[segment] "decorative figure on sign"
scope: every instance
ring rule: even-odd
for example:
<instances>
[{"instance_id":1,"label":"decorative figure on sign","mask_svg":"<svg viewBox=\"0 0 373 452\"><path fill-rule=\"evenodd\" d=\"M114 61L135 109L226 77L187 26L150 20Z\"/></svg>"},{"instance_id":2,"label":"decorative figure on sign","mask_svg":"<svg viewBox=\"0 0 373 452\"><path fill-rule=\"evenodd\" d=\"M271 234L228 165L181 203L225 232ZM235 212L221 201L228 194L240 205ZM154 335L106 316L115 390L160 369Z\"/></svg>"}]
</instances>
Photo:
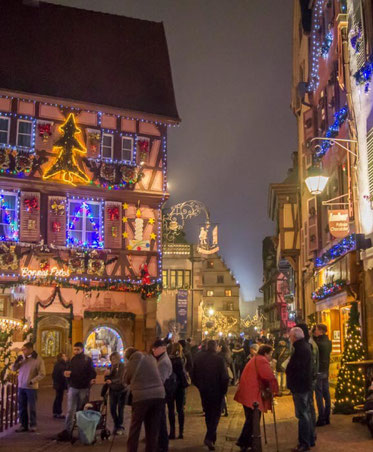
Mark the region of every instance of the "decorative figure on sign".
<instances>
[{"instance_id":1,"label":"decorative figure on sign","mask_svg":"<svg viewBox=\"0 0 373 452\"><path fill-rule=\"evenodd\" d=\"M207 230L202 226L200 230L199 239L199 241L200 245L205 246L207 243Z\"/></svg>"},{"instance_id":2,"label":"decorative figure on sign","mask_svg":"<svg viewBox=\"0 0 373 452\"><path fill-rule=\"evenodd\" d=\"M74 115L71 113L64 124L59 128L60 132L63 136L57 140L54 147L60 149L60 152L56 160L45 172L43 178L45 179L49 179L58 175L61 175L63 182L70 184L74 186L77 179L79 182L88 183L89 181L87 175L80 169L76 161L75 152L86 154L86 149L75 137L75 135L81 133L80 129L76 127Z\"/></svg>"}]
</instances>

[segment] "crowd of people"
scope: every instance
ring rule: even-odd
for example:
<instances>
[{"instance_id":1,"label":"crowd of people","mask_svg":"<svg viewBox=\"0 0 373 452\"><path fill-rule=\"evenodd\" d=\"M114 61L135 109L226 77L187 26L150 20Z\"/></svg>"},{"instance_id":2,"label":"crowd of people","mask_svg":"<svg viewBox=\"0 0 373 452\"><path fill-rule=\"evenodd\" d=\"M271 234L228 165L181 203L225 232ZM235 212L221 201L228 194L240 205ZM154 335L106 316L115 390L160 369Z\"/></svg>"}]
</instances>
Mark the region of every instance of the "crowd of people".
<instances>
[{"instance_id":1,"label":"crowd of people","mask_svg":"<svg viewBox=\"0 0 373 452\"><path fill-rule=\"evenodd\" d=\"M148 354L131 347L124 351L124 363L119 353L115 352L110 355L111 367L105 371L105 383L100 394L109 398L110 411L114 426L113 434L121 436L124 432L123 414L125 405L131 405L131 418L127 444L128 452L137 452L141 428L144 423L146 451L168 452L170 441L184 438L185 406L188 386L192 383L198 388L206 426L204 443L209 450L215 450L219 420L222 415L229 416L226 397L229 385L238 385L234 399L243 406L245 419L237 444L242 452L248 451L253 446L254 426L254 406L258 408L260 414L273 409L273 397L291 393L298 422L298 443L293 452L306 452L316 444L316 428L330 423L329 367L331 346L325 325L319 324L310 332L306 324L299 324L277 339L260 337L255 340L248 339L224 340L205 340L197 345L189 339L176 342L158 339L153 344ZM64 354L59 354L52 375L55 394L52 413L54 417L64 419L65 427L57 436L59 441L69 441L72 436L76 411L82 409L89 399L90 386L96 382L96 371L91 358L84 353L84 345L78 341L73 348L73 356L69 361ZM26 343L13 366L13 370L18 370L20 425L16 432L36 431L36 406L38 383L46 375L43 361L33 349L32 343ZM67 390L67 416L63 415L62 402ZM314 405L314 393L317 401L318 418Z\"/></svg>"}]
</instances>

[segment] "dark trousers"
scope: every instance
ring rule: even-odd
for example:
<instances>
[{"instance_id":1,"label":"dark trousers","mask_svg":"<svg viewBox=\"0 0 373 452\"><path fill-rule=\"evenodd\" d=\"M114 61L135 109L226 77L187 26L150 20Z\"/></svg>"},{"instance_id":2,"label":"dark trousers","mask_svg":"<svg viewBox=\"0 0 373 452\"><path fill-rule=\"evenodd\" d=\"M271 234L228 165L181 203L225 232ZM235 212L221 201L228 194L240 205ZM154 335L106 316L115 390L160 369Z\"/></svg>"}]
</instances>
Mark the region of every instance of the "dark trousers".
<instances>
[{"instance_id":1,"label":"dark trousers","mask_svg":"<svg viewBox=\"0 0 373 452\"><path fill-rule=\"evenodd\" d=\"M61 415L62 413L62 406L65 389L66 388L57 388L59 389L55 389L55 397L53 405L53 414L56 415Z\"/></svg>"},{"instance_id":2,"label":"dark trousers","mask_svg":"<svg viewBox=\"0 0 373 452\"><path fill-rule=\"evenodd\" d=\"M202 404L204 408L205 412L205 420L207 431L205 436L205 440L213 441L211 442L216 443L217 429L218 425L221 415L221 411L223 395L218 396L214 399L207 397L202 393Z\"/></svg>"},{"instance_id":3,"label":"dark trousers","mask_svg":"<svg viewBox=\"0 0 373 452\"><path fill-rule=\"evenodd\" d=\"M125 391L114 391L110 390L110 410L111 414L114 424L115 429L123 428L123 418L124 414L125 398L126 394Z\"/></svg>"},{"instance_id":4,"label":"dark trousers","mask_svg":"<svg viewBox=\"0 0 373 452\"><path fill-rule=\"evenodd\" d=\"M310 440L311 444L311 447L315 445L316 441L316 414L314 400L314 390L312 389L309 393L309 404L308 402L310 416L311 422L311 436Z\"/></svg>"},{"instance_id":5,"label":"dark trousers","mask_svg":"<svg viewBox=\"0 0 373 452\"><path fill-rule=\"evenodd\" d=\"M239 438L237 442L240 446L241 447L252 447L253 425L253 418L254 410L251 408L244 406L243 405L245 417L245 422L243 427ZM259 410L259 422L260 424L260 419L261 413Z\"/></svg>"},{"instance_id":6,"label":"dark trousers","mask_svg":"<svg viewBox=\"0 0 373 452\"><path fill-rule=\"evenodd\" d=\"M160 412L159 436L158 443L158 452L168 452L169 441L168 434L167 426L166 413L166 404L164 404L161 409Z\"/></svg>"},{"instance_id":7,"label":"dark trousers","mask_svg":"<svg viewBox=\"0 0 373 452\"><path fill-rule=\"evenodd\" d=\"M310 392L304 393L292 393L295 409L295 414L298 421L298 439L299 445L305 448L310 448L313 441L312 425L312 421L310 411L309 403Z\"/></svg>"},{"instance_id":8,"label":"dark trousers","mask_svg":"<svg viewBox=\"0 0 373 452\"><path fill-rule=\"evenodd\" d=\"M19 412L20 422L23 428L28 429L28 427L36 427L37 422L36 417L37 389L31 389L19 388L18 396L19 400Z\"/></svg>"},{"instance_id":9,"label":"dark trousers","mask_svg":"<svg viewBox=\"0 0 373 452\"><path fill-rule=\"evenodd\" d=\"M144 422L146 439L146 443L145 452L154 452L155 448L154 445L158 444L158 439L161 413L165 403L164 399L150 399L132 403L132 412L130 429L127 444L127 452L137 452L140 432L143 421Z\"/></svg>"},{"instance_id":10,"label":"dark trousers","mask_svg":"<svg viewBox=\"0 0 373 452\"><path fill-rule=\"evenodd\" d=\"M175 435L175 423L176 425L175 416L175 403L178 416L179 428L179 433L183 435L184 427L184 421L185 417L184 413L185 395L185 388L179 385L172 400L167 400L168 411L168 415L170 427L170 435Z\"/></svg>"},{"instance_id":11,"label":"dark trousers","mask_svg":"<svg viewBox=\"0 0 373 452\"><path fill-rule=\"evenodd\" d=\"M318 410L318 419L325 422L329 422L331 407L331 400L330 396L328 374L326 373L318 373L317 377L316 390L315 389L316 395L316 399Z\"/></svg>"}]
</instances>

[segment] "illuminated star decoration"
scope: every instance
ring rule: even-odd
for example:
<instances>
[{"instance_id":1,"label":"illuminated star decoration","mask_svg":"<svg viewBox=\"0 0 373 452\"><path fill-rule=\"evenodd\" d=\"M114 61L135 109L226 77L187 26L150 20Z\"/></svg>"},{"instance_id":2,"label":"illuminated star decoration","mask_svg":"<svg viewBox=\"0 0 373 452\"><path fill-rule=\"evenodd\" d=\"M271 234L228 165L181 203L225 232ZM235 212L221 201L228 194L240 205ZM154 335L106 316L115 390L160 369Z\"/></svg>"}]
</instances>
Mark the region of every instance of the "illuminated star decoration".
<instances>
[{"instance_id":1,"label":"illuminated star decoration","mask_svg":"<svg viewBox=\"0 0 373 452\"><path fill-rule=\"evenodd\" d=\"M122 207L123 207L124 210L128 209L128 207L129 207L127 203L123 203Z\"/></svg>"},{"instance_id":2,"label":"illuminated star decoration","mask_svg":"<svg viewBox=\"0 0 373 452\"><path fill-rule=\"evenodd\" d=\"M128 233L127 232L123 232L122 234L123 238L127 238L128 237Z\"/></svg>"},{"instance_id":3,"label":"illuminated star decoration","mask_svg":"<svg viewBox=\"0 0 373 452\"><path fill-rule=\"evenodd\" d=\"M123 223L127 223L128 219L127 217L123 217L122 219Z\"/></svg>"},{"instance_id":4,"label":"illuminated star decoration","mask_svg":"<svg viewBox=\"0 0 373 452\"><path fill-rule=\"evenodd\" d=\"M153 225L155 221L155 219L154 218L150 218L149 220L149 224Z\"/></svg>"},{"instance_id":5,"label":"illuminated star decoration","mask_svg":"<svg viewBox=\"0 0 373 452\"><path fill-rule=\"evenodd\" d=\"M67 119L63 125L59 127L59 132L64 135L56 141L54 147L60 149L60 152L56 160L45 172L42 179L49 179L57 175L61 175L63 182L76 186L75 181L86 183L89 183L89 178L78 166L74 152L78 152L84 155L87 151L86 148L74 137L82 131L76 126L74 114L70 113Z\"/></svg>"},{"instance_id":6,"label":"illuminated star decoration","mask_svg":"<svg viewBox=\"0 0 373 452\"><path fill-rule=\"evenodd\" d=\"M151 233L150 236L151 240L155 240L156 238L156 234L155 233Z\"/></svg>"}]
</instances>

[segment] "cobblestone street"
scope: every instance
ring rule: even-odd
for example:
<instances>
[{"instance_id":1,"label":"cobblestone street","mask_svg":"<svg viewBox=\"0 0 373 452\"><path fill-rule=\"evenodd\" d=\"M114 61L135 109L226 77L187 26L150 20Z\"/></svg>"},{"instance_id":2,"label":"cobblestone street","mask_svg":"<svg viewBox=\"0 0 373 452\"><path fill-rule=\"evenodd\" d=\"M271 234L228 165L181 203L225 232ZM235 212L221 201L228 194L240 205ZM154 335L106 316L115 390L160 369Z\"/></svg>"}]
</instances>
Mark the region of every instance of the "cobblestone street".
<instances>
[{"instance_id":1,"label":"cobblestone street","mask_svg":"<svg viewBox=\"0 0 373 452\"><path fill-rule=\"evenodd\" d=\"M53 419L50 414L53 394L51 388L42 388L40 392L38 408L39 412L39 429L38 433L17 434L12 431L0 437L0 451L9 452L67 452L72 451L77 452L90 450L89 446L82 446L78 441L73 445L62 443L57 443L52 437L63 428L63 421ZM318 429L318 440L313 452L326 451L341 452L349 449L355 452L365 452L373 449L373 441L370 437L367 427L359 424L353 424L350 416L340 416L332 416L331 425ZM191 386L188 393L186 411L185 439L170 441L170 451L200 452L208 449L202 445L205 431L204 420L201 411L199 396L195 388ZM229 416L221 418L218 431L217 451L224 452L239 451L235 443L243 423L243 411L240 405L233 401L234 388L230 388L228 399L229 411ZM278 399L276 410L280 452L287 451L296 446L297 427L291 398L287 396ZM103 442L99 441L91 448L98 452L124 452L127 437L125 435ZM265 417L268 445L264 444L263 430L262 428L263 452L276 452L273 422L273 417L268 413ZM128 426L130 418L130 408L126 408L125 415L126 430L128 431ZM100 388L96 387L92 397L96 396ZM145 450L142 442L139 448L139 452ZM112 424L109 416L109 426Z\"/></svg>"}]
</instances>

